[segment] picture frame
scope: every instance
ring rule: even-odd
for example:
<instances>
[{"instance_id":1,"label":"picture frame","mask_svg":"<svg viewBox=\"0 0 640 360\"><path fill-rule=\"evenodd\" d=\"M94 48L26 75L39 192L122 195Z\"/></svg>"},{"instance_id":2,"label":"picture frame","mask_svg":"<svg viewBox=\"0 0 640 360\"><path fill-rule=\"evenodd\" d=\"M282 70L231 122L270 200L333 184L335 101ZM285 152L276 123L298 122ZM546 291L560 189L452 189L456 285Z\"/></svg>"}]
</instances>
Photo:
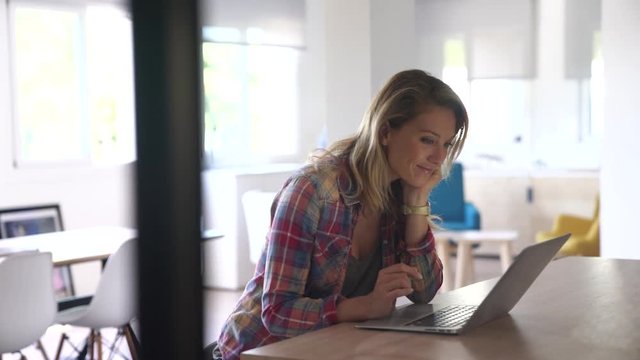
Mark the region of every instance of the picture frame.
<instances>
[{"instance_id":1,"label":"picture frame","mask_svg":"<svg viewBox=\"0 0 640 360\"><path fill-rule=\"evenodd\" d=\"M4 239L9 238L55 232L64 230L60 206L57 204L47 204L45 205L9 208L0 209L0 242ZM57 298L62 298L74 295L73 283L69 265L53 268L53 286Z\"/></svg>"},{"instance_id":2,"label":"picture frame","mask_svg":"<svg viewBox=\"0 0 640 360\"><path fill-rule=\"evenodd\" d=\"M58 204L4 209L0 209L0 238L10 238L14 237L54 232L63 230L62 218L60 208Z\"/></svg>"}]
</instances>

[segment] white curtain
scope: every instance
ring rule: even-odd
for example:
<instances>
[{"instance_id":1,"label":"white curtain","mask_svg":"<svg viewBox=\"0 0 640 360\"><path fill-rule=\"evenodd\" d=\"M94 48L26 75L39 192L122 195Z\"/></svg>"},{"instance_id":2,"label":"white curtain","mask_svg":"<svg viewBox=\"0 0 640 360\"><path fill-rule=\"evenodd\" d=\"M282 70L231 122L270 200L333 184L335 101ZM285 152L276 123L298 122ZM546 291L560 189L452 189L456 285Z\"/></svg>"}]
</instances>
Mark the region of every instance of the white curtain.
<instances>
[{"instance_id":1,"label":"white curtain","mask_svg":"<svg viewBox=\"0 0 640 360\"><path fill-rule=\"evenodd\" d=\"M534 0L416 0L416 32L419 43L421 62L434 71L443 69L444 63L442 49L447 38L463 39L465 45L466 61L469 79L508 78L531 78L535 76L535 50L536 8Z\"/></svg>"},{"instance_id":2,"label":"white curtain","mask_svg":"<svg viewBox=\"0 0 640 360\"><path fill-rule=\"evenodd\" d=\"M203 26L203 38L208 41L228 43L272 45L305 48L305 0L202 0L201 7L201 19Z\"/></svg>"}]
</instances>

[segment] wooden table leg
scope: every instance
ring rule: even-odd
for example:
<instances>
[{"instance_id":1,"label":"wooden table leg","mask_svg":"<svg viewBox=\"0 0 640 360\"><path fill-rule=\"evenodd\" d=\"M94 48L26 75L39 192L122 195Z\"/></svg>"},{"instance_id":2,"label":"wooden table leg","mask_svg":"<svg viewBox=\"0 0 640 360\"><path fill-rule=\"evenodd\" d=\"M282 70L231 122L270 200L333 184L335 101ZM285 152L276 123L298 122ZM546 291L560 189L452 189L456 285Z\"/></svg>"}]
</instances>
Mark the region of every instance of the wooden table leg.
<instances>
[{"instance_id":1,"label":"wooden table leg","mask_svg":"<svg viewBox=\"0 0 640 360\"><path fill-rule=\"evenodd\" d=\"M473 258L471 252L471 243L466 241L458 241L457 248L456 268L455 279L455 288L458 288L464 286L471 280L470 277L473 276L474 269L473 268Z\"/></svg>"},{"instance_id":2,"label":"wooden table leg","mask_svg":"<svg viewBox=\"0 0 640 360\"><path fill-rule=\"evenodd\" d=\"M452 290L452 286L451 281L452 281L450 259L451 253L451 249L448 240L444 239L445 240L436 240L436 250L441 261L443 267L442 271L443 273L443 283L440 290L444 292Z\"/></svg>"},{"instance_id":3,"label":"wooden table leg","mask_svg":"<svg viewBox=\"0 0 640 360\"><path fill-rule=\"evenodd\" d=\"M512 241L502 241L500 247L500 254L501 266L503 273L506 272L512 261L511 242Z\"/></svg>"},{"instance_id":4,"label":"wooden table leg","mask_svg":"<svg viewBox=\"0 0 640 360\"><path fill-rule=\"evenodd\" d=\"M465 249L466 252L465 257L466 261L465 265L464 282L464 286L475 282L475 260L473 254L473 248L472 243L468 243L468 245Z\"/></svg>"}]
</instances>

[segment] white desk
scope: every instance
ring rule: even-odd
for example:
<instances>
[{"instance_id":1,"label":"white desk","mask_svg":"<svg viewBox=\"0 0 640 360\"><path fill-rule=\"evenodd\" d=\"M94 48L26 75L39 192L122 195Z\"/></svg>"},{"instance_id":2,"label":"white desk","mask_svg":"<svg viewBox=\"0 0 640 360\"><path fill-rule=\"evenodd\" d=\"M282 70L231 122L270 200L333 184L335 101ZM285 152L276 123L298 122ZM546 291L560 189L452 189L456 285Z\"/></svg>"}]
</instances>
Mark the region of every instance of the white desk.
<instances>
[{"instance_id":1,"label":"white desk","mask_svg":"<svg viewBox=\"0 0 640 360\"><path fill-rule=\"evenodd\" d=\"M106 260L124 241L137 237L137 230L125 227L103 226L105 227L93 227L33 235L16 237L5 239L0 239L0 255L32 250L52 253L52 259L55 266L60 266L97 260ZM202 232L202 241L221 239L225 235L218 229L209 229Z\"/></svg>"},{"instance_id":2,"label":"white desk","mask_svg":"<svg viewBox=\"0 0 640 360\"><path fill-rule=\"evenodd\" d=\"M502 271L506 271L512 260L512 244L518 237L518 232L509 230L469 230L465 231L435 231L434 236L436 240L437 251L443 264L443 281L442 290L447 291L464 286L472 281L474 274L474 267L473 256L471 251L473 243L497 243L500 247L500 256ZM452 287L451 280L452 279L451 272L450 259L451 247L448 240L454 240L457 244L457 257L454 288Z\"/></svg>"},{"instance_id":3,"label":"white desk","mask_svg":"<svg viewBox=\"0 0 640 360\"><path fill-rule=\"evenodd\" d=\"M137 236L137 230L123 227L92 227L80 229L17 237L6 239L0 239L0 254L13 253L34 250L44 252L51 252L54 266L61 266L84 262L107 259L124 242Z\"/></svg>"}]
</instances>

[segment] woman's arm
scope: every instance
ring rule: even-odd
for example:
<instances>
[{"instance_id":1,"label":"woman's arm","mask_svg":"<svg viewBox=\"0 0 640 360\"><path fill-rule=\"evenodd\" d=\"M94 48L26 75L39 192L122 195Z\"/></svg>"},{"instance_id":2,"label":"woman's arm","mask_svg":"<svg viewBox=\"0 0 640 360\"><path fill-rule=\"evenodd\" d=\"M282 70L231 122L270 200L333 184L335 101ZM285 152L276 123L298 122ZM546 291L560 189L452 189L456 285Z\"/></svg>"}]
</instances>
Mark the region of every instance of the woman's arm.
<instances>
[{"instance_id":1,"label":"woman's arm","mask_svg":"<svg viewBox=\"0 0 640 360\"><path fill-rule=\"evenodd\" d=\"M339 294L317 299L304 296L309 283L311 262L314 252L317 229L323 205L317 194L317 185L308 177L300 176L287 183L278 198L268 240L262 302L262 319L266 327L273 336L291 337L310 330L328 326L337 322L337 305L342 298Z\"/></svg>"},{"instance_id":2,"label":"woman's arm","mask_svg":"<svg viewBox=\"0 0 640 360\"><path fill-rule=\"evenodd\" d=\"M401 257L401 262L416 267L422 275L422 279L413 281L412 285L414 292L407 296L412 302L427 303L435 296L443 281L442 264L435 249L435 241L428 216L421 214L406 214L404 218L404 234ZM433 175L433 179L422 188L415 188L403 183L403 198L404 205L412 207L420 207L427 206L429 195L432 189L441 179L440 170Z\"/></svg>"},{"instance_id":3,"label":"woman's arm","mask_svg":"<svg viewBox=\"0 0 640 360\"><path fill-rule=\"evenodd\" d=\"M412 301L418 303L427 303L433 299L442 284L443 280L442 264L435 249L435 240L429 228L423 239L413 246L407 245L401 255L401 262L409 265L415 267L422 276L422 280L414 280L412 283L413 292L407 296Z\"/></svg>"}]
</instances>

